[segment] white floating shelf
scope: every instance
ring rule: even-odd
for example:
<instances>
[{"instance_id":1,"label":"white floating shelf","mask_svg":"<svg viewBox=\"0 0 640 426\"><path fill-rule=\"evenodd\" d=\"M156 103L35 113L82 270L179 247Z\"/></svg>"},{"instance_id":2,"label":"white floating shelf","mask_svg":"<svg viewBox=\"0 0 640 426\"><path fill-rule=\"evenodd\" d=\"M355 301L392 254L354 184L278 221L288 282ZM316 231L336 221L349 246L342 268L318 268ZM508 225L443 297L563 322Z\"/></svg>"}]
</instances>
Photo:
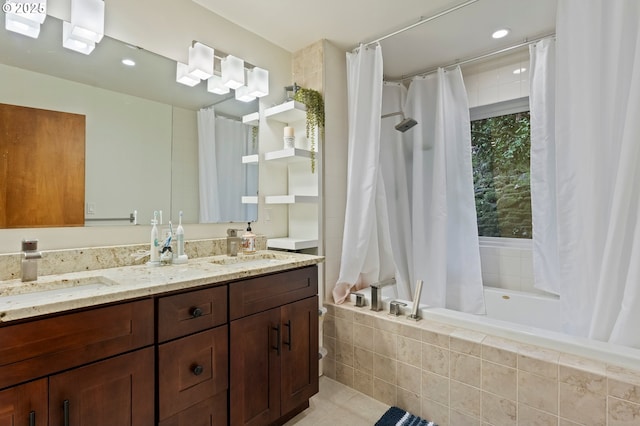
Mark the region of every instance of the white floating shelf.
<instances>
[{"instance_id":1,"label":"white floating shelf","mask_svg":"<svg viewBox=\"0 0 640 426\"><path fill-rule=\"evenodd\" d=\"M241 199L242 204L258 204L258 196L242 196Z\"/></svg>"},{"instance_id":2,"label":"white floating shelf","mask_svg":"<svg viewBox=\"0 0 640 426\"><path fill-rule=\"evenodd\" d=\"M290 123L306 119L306 106L300 102L294 101L289 101L282 104L269 108L265 110L265 117L270 118L285 123Z\"/></svg>"},{"instance_id":3,"label":"white floating shelf","mask_svg":"<svg viewBox=\"0 0 640 426\"><path fill-rule=\"evenodd\" d=\"M273 248L289 250L300 250L305 249L314 248L318 246L318 239L301 239L285 237L283 238L271 238L267 240L267 248Z\"/></svg>"},{"instance_id":4,"label":"white floating shelf","mask_svg":"<svg viewBox=\"0 0 640 426\"><path fill-rule=\"evenodd\" d=\"M267 152L264 155L264 159L267 161L271 161L294 162L303 160L310 161L311 151L297 148L287 148L282 150Z\"/></svg>"},{"instance_id":5,"label":"white floating shelf","mask_svg":"<svg viewBox=\"0 0 640 426\"><path fill-rule=\"evenodd\" d=\"M259 155L257 154L252 154L254 155L250 155L242 156L242 163L245 164L258 164L259 160Z\"/></svg>"},{"instance_id":6,"label":"white floating shelf","mask_svg":"<svg viewBox=\"0 0 640 426\"><path fill-rule=\"evenodd\" d=\"M258 126L259 124L259 115L258 111L253 113L249 114L243 116L242 119L243 124L245 124L253 126Z\"/></svg>"},{"instance_id":7,"label":"white floating shelf","mask_svg":"<svg viewBox=\"0 0 640 426\"><path fill-rule=\"evenodd\" d=\"M285 204L308 203L318 203L318 196L292 195L280 195L276 196L265 196L265 204Z\"/></svg>"}]
</instances>

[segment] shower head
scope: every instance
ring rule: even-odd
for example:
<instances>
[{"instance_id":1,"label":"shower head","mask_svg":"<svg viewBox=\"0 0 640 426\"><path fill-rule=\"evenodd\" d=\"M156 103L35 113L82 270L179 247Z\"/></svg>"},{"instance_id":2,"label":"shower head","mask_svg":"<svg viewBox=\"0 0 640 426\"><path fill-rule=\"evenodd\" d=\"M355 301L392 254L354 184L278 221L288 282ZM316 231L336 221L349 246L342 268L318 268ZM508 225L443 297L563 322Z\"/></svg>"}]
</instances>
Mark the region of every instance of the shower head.
<instances>
[{"instance_id":1,"label":"shower head","mask_svg":"<svg viewBox=\"0 0 640 426\"><path fill-rule=\"evenodd\" d=\"M417 121L412 118L404 118L402 121L395 126L395 129L399 131L404 133L405 132L416 125Z\"/></svg>"},{"instance_id":2,"label":"shower head","mask_svg":"<svg viewBox=\"0 0 640 426\"><path fill-rule=\"evenodd\" d=\"M416 120L412 118L405 118L403 111L396 112L387 114L381 116L381 118L385 118L398 115L402 115L402 121L396 125L395 124L395 129L403 133L418 124Z\"/></svg>"}]
</instances>

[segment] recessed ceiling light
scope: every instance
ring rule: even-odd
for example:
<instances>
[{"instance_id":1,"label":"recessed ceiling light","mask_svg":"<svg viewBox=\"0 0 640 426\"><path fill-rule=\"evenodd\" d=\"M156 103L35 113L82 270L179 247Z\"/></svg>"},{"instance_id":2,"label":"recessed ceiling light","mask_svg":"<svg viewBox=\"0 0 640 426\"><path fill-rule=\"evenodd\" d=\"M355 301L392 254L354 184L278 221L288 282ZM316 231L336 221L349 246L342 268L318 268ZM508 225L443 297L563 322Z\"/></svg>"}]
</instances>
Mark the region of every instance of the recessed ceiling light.
<instances>
[{"instance_id":1,"label":"recessed ceiling light","mask_svg":"<svg viewBox=\"0 0 640 426\"><path fill-rule=\"evenodd\" d=\"M121 61L122 63L123 64L127 66L135 66L135 61L131 59L126 58Z\"/></svg>"},{"instance_id":2,"label":"recessed ceiling light","mask_svg":"<svg viewBox=\"0 0 640 426\"><path fill-rule=\"evenodd\" d=\"M523 73L528 70L525 68L518 68L513 71L513 74L519 74Z\"/></svg>"},{"instance_id":3,"label":"recessed ceiling light","mask_svg":"<svg viewBox=\"0 0 640 426\"><path fill-rule=\"evenodd\" d=\"M509 34L509 29L498 29L500 30L496 30L492 35L493 38L496 39L502 38Z\"/></svg>"}]
</instances>

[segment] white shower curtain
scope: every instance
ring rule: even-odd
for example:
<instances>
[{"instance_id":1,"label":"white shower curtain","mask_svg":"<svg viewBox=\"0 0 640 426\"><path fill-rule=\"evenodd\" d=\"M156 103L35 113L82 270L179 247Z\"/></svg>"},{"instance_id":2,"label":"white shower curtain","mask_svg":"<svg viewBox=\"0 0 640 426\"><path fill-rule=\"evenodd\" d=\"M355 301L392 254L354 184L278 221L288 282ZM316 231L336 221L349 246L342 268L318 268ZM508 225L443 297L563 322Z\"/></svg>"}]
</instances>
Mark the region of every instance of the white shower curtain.
<instances>
[{"instance_id":1,"label":"white shower curtain","mask_svg":"<svg viewBox=\"0 0 640 426\"><path fill-rule=\"evenodd\" d=\"M246 151L249 135L249 130L247 126L236 120L224 117L215 117L214 107L198 111L199 168L200 222L206 223L229 222L243 220L246 216L247 207L242 203L242 196L247 194L247 171L242 166L242 157Z\"/></svg>"},{"instance_id":2,"label":"white shower curtain","mask_svg":"<svg viewBox=\"0 0 640 426\"><path fill-rule=\"evenodd\" d=\"M212 107L197 111L198 143L199 181L199 219L200 223L205 223L218 222L220 219L220 201L217 195L218 182L217 159L215 136L216 124L215 109Z\"/></svg>"},{"instance_id":3,"label":"white shower curtain","mask_svg":"<svg viewBox=\"0 0 640 426\"><path fill-rule=\"evenodd\" d=\"M387 199L387 204L392 251L396 269L396 296L404 300L413 300L413 259L411 243L412 239L410 203L409 198L411 183L410 177L407 173L411 165L411 144L408 138L412 131L405 133L399 131L394 127L404 118L398 113L403 111L407 96L407 89L400 83L393 83L385 82L383 87L382 102L382 117L387 116L381 120L380 147L380 162Z\"/></svg>"},{"instance_id":4,"label":"white shower curtain","mask_svg":"<svg viewBox=\"0 0 640 426\"><path fill-rule=\"evenodd\" d=\"M558 259L556 208L556 156L555 127L555 84L556 52L555 39L549 38L530 45L530 129L531 133L530 180L533 235L533 251L534 285L538 289L556 294L560 292L559 268Z\"/></svg>"},{"instance_id":5,"label":"white shower curtain","mask_svg":"<svg viewBox=\"0 0 640 426\"><path fill-rule=\"evenodd\" d=\"M382 57L380 45L362 46L353 53L347 53L348 113L349 126L348 137L348 156L347 197L344 233L339 277L333 292L334 301L341 304L347 298L352 287L360 288L381 280L393 277L395 270L391 250L386 203L386 198L379 158L381 109L383 77L382 70Z\"/></svg>"},{"instance_id":6,"label":"white shower curtain","mask_svg":"<svg viewBox=\"0 0 640 426\"><path fill-rule=\"evenodd\" d=\"M640 3L636 0L559 0L557 16L557 90L556 118L558 210L558 237L560 268L560 291L566 330L575 334L640 348L640 334L636 331L640 320L640 169L640 24Z\"/></svg>"},{"instance_id":7,"label":"white shower curtain","mask_svg":"<svg viewBox=\"0 0 640 426\"><path fill-rule=\"evenodd\" d=\"M460 69L456 68L450 71L439 69L437 73L413 80L409 88L405 113L418 121L419 125L410 131L413 150L411 208L413 268L414 278L424 280L421 302L436 307L443 307L471 313L485 313L471 161L471 145L469 111L467 97Z\"/></svg>"}]
</instances>

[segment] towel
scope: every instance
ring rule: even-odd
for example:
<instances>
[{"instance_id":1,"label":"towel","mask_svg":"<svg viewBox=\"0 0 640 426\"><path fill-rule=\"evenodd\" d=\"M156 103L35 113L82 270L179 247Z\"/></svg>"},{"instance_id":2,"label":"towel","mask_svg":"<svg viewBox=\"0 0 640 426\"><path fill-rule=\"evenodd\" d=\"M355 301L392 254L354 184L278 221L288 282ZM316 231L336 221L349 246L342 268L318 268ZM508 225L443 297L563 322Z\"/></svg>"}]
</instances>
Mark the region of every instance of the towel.
<instances>
[{"instance_id":1,"label":"towel","mask_svg":"<svg viewBox=\"0 0 640 426\"><path fill-rule=\"evenodd\" d=\"M375 426L437 426L436 424L430 421L422 419L419 417L409 413L404 410L394 406L392 406L375 424Z\"/></svg>"}]
</instances>

